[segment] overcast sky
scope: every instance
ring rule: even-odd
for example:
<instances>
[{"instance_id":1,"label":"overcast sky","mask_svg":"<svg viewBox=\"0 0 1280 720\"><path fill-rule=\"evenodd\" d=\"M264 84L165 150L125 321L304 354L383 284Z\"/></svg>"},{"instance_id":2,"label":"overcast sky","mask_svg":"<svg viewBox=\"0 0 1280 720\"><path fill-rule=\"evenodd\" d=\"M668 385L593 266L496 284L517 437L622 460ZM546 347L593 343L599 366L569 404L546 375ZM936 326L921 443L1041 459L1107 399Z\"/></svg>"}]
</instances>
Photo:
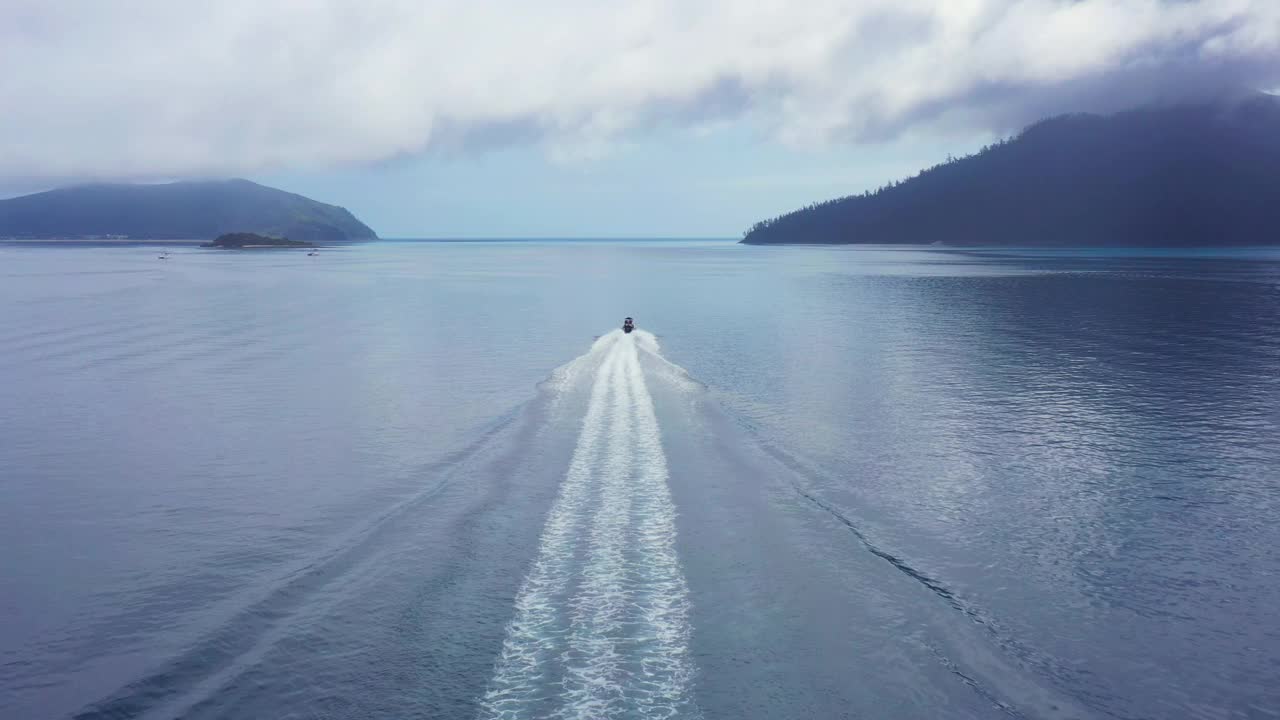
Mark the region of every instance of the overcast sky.
<instances>
[{"instance_id":1,"label":"overcast sky","mask_svg":"<svg viewBox=\"0 0 1280 720\"><path fill-rule=\"evenodd\" d=\"M193 177L245 176L349 207L384 236L737 235L753 221L810 201L860 191L1004 135L1043 115L1074 110L1108 111L1235 88L1280 88L1280 0L752 0L360 0L0 0L0 193L11 194L91 179L148 181Z\"/></svg>"}]
</instances>

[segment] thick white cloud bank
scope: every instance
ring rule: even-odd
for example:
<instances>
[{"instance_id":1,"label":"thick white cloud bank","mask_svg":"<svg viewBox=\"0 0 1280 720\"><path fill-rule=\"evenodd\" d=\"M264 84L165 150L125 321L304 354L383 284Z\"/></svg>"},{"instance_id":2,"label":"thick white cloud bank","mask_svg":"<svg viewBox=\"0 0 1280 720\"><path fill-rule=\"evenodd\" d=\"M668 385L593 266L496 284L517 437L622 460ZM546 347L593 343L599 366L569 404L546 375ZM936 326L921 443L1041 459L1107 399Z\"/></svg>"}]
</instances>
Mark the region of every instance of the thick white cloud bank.
<instances>
[{"instance_id":1,"label":"thick white cloud bank","mask_svg":"<svg viewBox=\"0 0 1280 720\"><path fill-rule=\"evenodd\" d=\"M502 143L540 143L557 156L589 155L654 125L699 127L729 120L750 122L764 136L792 144L876 141L909 129L1007 131L1043 114L1073 110L1106 110L1233 87L1272 88L1280 85L1280 3L1275 0L786 0L614 0L459 0L2 0L0 9L0 181L229 175L369 163L432 149L467 150Z\"/></svg>"}]
</instances>

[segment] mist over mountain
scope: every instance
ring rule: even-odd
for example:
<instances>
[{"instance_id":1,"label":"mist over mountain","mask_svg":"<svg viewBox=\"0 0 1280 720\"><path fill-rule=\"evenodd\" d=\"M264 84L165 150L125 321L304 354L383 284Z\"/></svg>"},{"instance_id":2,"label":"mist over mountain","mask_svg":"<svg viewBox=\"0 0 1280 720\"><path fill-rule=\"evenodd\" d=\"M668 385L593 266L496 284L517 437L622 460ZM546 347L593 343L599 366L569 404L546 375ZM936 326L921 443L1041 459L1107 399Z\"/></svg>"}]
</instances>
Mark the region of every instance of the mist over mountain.
<instances>
[{"instance_id":1,"label":"mist over mountain","mask_svg":"<svg viewBox=\"0 0 1280 720\"><path fill-rule=\"evenodd\" d=\"M1280 244L1280 98L1262 93L1226 100L1138 109L1111 115L1075 114L1052 117L1029 126L1017 136L985 148L971 156L952 159L874 191L818 203L754 225L742 241L751 244L913 244L1051 246L1171 246Z\"/></svg>"},{"instance_id":2,"label":"mist over mountain","mask_svg":"<svg viewBox=\"0 0 1280 720\"><path fill-rule=\"evenodd\" d=\"M375 232L342 207L321 203L303 196L240 179L215 181L178 182L167 184L93 184L64 188L0 201L0 237L33 238L70 238L124 236L133 239L211 239L228 232L249 232L310 242L335 242L376 239Z\"/></svg>"}]
</instances>

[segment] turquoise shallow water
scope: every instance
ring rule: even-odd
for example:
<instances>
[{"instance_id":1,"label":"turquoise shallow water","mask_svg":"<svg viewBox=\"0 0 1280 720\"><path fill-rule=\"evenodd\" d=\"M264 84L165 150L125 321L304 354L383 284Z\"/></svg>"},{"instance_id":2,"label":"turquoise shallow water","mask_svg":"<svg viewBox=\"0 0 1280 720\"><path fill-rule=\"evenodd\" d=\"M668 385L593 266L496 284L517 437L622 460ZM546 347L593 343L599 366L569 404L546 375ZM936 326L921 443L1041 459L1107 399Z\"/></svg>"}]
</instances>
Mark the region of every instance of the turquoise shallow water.
<instances>
[{"instance_id":1,"label":"turquoise shallow water","mask_svg":"<svg viewBox=\"0 0 1280 720\"><path fill-rule=\"evenodd\" d=\"M1280 590L1275 511L1280 480L1280 256L1274 250L1039 252L871 248L748 248L721 242L383 243L305 253L177 250L165 261L149 247L0 248L0 717L1263 717L1280 704ZM631 314L643 332L624 337L612 330Z\"/></svg>"}]
</instances>

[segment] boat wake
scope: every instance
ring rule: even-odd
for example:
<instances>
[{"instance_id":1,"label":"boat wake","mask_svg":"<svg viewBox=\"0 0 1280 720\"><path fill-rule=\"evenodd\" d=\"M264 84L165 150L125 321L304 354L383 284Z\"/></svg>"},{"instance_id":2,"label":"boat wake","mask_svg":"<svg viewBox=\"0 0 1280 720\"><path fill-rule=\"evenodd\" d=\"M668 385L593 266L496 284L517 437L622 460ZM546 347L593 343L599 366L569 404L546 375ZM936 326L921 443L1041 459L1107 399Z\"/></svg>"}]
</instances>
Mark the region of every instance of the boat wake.
<instances>
[{"instance_id":1,"label":"boat wake","mask_svg":"<svg viewBox=\"0 0 1280 720\"><path fill-rule=\"evenodd\" d=\"M590 397L570 465L544 527L536 557L520 589L493 677L480 704L480 718L494 719L537 717L580 718L634 717L647 719L698 716L691 692L694 673L690 652L689 592L675 548L675 511L668 485L668 470L652 399L646 385L641 355L658 356L654 336L640 330L628 335L617 331L599 338L590 352L558 371L552 381L567 386L593 372Z\"/></svg>"}]
</instances>

